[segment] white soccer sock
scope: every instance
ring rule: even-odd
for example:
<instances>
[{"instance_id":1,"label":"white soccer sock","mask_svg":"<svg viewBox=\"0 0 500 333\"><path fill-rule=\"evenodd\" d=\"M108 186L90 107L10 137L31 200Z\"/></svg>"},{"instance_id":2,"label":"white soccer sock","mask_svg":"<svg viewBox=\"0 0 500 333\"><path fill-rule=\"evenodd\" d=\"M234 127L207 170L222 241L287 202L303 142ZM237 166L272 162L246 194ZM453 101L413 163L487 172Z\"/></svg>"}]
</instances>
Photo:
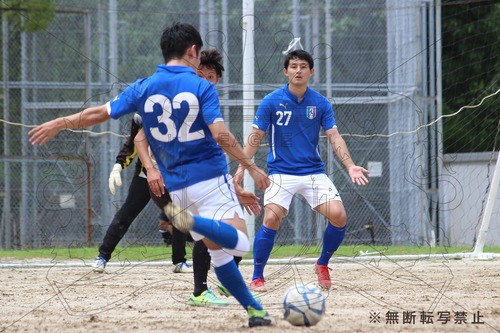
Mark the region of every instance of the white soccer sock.
<instances>
[{"instance_id":1,"label":"white soccer sock","mask_svg":"<svg viewBox=\"0 0 500 333\"><path fill-rule=\"evenodd\" d=\"M242 257L246 254L247 254L250 248L250 245L248 236L241 231L237 229L238 237L238 241L234 249L223 248L223 250L233 256L237 256Z\"/></svg>"},{"instance_id":2,"label":"white soccer sock","mask_svg":"<svg viewBox=\"0 0 500 333\"><path fill-rule=\"evenodd\" d=\"M234 257L222 249L214 250L208 249L208 250L210 254L212 263L213 263L214 267L219 267L224 265L228 263L234 259Z\"/></svg>"},{"instance_id":3,"label":"white soccer sock","mask_svg":"<svg viewBox=\"0 0 500 333\"><path fill-rule=\"evenodd\" d=\"M191 236L195 242L204 239L202 238L206 237L198 233L191 230L191 231L188 232L192 235Z\"/></svg>"}]
</instances>

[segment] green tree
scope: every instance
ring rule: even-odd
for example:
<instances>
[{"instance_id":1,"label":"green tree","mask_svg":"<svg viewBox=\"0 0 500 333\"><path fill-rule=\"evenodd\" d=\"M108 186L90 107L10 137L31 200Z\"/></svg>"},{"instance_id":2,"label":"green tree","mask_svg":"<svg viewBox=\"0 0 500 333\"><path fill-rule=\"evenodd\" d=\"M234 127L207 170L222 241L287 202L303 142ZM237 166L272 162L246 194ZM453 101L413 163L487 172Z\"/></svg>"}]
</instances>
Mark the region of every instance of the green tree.
<instances>
[{"instance_id":1,"label":"green tree","mask_svg":"<svg viewBox=\"0 0 500 333\"><path fill-rule=\"evenodd\" d=\"M442 12L443 29L442 33L443 45L443 109L445 114L451 114L457 112L462 106L479 104L484 97L499 90L500 67L500 4L496 1L484 1L466 4L454 2L443 3ZM457 115L446 119L444 123L444 141L445 153L484 151L498 150L499 141L495 142L500 117L499 96L497 95L486 100L480 107L471 109L464 109Z\"/></svg>"},{"instance_id":2,"label":"green tree","mask_svg":"<svg viewBox=\"0 0 500 333\"><path fill-rule=\"evenodd\" d=\"M22 31L33 32L46 29L48 25L55 15L55 6L52 0L5 0L0 3L0 7L3 12L6 12L7 18Z\"/></svg>"}]
</instances>

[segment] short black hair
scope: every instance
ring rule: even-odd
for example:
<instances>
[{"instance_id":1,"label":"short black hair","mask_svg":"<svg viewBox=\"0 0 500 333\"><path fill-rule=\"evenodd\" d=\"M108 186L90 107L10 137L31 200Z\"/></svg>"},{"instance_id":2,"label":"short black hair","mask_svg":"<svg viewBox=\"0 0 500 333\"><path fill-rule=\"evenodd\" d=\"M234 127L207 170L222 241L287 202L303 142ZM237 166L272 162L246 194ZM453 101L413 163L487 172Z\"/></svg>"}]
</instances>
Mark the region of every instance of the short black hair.
<instances>
[{"instance_id":1,"label":"short black hair","mask_svg":"<svg viewBox=\"0 0 500 333\"><path fill-rule=\"evenodd\" d=\"M163 31L160 44L165 63L166 63L172 59L180 59L191 45L196 45L197 51L201 50L203 43L201 36L198 30L193 26L191 24L175 22Z\"/></svg>"},{"instance_id":2,"label":"short black hair","mask_svg":"<svg viewBox=\"0 0 500 333\"><path fill-rule=\"evenodd\" d=\"M219 78L222 76L222 72L224 71L224 67L223 66L220 62L222 60L222 56L217 49L213 48L208 48L210 49L204 50L201 53L201 59L200 66L204 66L210 69L211 69L215 70Z\"/></svg>"},{"instance_id":3,"label":"short black hair","mask_svg":"<svg viewBox=\"0 0 500 333\"><path fill-rule=\"evenodd\" d=\"M307 61L310 69L313 69L314 65L314 61L310 53L304 50L293 50L288 53L285 58L284 63L284 69L288 68L288 67L290 60L294 59L298 59Z\"/></svg>"}]
</instances>

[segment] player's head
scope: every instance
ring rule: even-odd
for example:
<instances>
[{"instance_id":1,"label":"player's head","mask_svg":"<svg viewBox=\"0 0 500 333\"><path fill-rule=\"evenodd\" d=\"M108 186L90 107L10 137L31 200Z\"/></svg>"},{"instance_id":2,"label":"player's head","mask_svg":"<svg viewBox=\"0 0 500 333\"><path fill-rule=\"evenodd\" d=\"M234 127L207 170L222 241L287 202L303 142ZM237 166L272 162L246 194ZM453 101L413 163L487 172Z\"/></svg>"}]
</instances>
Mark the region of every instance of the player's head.
<instances>
[{"instance_id":1,"label":"player's head","mask_svg":"<svg viewBox=\"0 0 500 333\"><path fill-rule=\"evenodd\" d=\"M307 86L309 79L314 73L314 62L312 57L307 51L301 50L294 50L287 54L284 62L284 66L283 73L288 79L289 84L297 87L302 85L302 87Z\"/></svg>"},{"instance_id":2,"label":"player's head","mask_svg":"<svg viewBox=\"0 0 500 333\"><path fill-rule=\"evenodd\" d=\"M299 60L306 61L308 64L311 71L314 67L314 61L310 53L304 50L293 50L288 53L285 58L284 63L284 69L287 69L289 66L291 61L295 60Z\"/></svg>"},{"instance_id":3,"label":"player's head","mask_svg":"<svg viewBox=\"0 0 500 333\"><path fill-rule=\"evenodd\" d=\"M197 71L197 75L215 84L217 84L224 70L223 66L220 62L222 59L222 55L214 48L209 48L211 49L201 51L200 65Z\"/></svg>"},{"instance_id":4,"label":"player's head","mask_svg":"<svg viewBox=\"0 0 500 333\"><path fill-rule=\"evenodd\" d=\"M182 59L186 54L190 57L198 59L203 43L201 36L197 29L191 24L175 22L164 30L161 39L161 48L165 63L166 63L173 59ZM197 68L198 64L194 67Z\"/></svg>"}]
</instances>

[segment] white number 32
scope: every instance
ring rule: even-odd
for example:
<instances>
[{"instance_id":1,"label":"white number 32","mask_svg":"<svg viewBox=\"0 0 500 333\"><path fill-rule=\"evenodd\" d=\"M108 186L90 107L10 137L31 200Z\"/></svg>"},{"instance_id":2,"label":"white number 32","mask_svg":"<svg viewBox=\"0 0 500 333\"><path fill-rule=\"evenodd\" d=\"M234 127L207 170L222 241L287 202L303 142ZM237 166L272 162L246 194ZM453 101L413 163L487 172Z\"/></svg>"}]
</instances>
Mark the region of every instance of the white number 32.
<instances>
[{"instance_id":1,"label":"white number 32","mask_svg":"<svg viewBox=\"0 0 500 333\"><path fill-rule=\"evenodd\" d=\"M151 127L150 130L152 136L156 139L162 142L169 142L178 137L179 142L186 142L201 139L205 137L203 130L199 130L194 132L190 132L193 123L197 117L199 112L199 101L193 93L184 92L175 96L172 102L166 96L159 94L153 95L148 98L144 106L145 113L151 113L155 110L153 108L155 104L159 104L162 107L163 113L157 117L159 124L164 124L167 130L166 133L162 133L158 127ZM188 103L189 109L188 114L178 130L174 122L171 118L173 112L180 109L182 102Z\"/></svg>"}]
</instances>

